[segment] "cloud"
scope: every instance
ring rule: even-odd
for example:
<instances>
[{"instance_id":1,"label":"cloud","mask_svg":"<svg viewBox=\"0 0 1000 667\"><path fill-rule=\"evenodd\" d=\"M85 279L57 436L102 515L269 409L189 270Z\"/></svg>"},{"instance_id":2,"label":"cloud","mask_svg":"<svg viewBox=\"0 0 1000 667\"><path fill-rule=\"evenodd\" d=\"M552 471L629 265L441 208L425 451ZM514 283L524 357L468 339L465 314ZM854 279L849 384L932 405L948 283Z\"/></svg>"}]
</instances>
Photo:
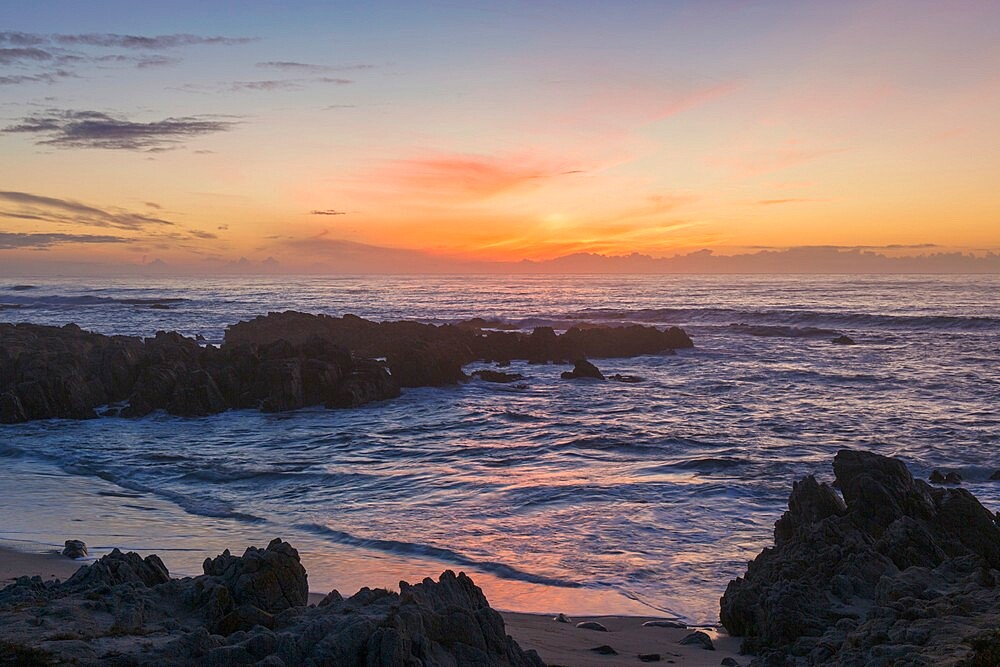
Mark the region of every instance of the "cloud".
<instances>
[{"instance_id":1,"label":"cloud","mask_svg":"<svg viewBox=\"0 0 1000 667\"><path fill-rule=\"evenodd\" d=\"M187 139L229 130L237 124L230 117L208 116L173 117L151 122L138 122L96 111L49 110L22 118L19 123L3 128L2 133L19 133L36 135L36 144L54 146L60 148L88 148L147 151L174 148Z\"/></svg>"},{"instance_id":2,"label":"cloud","mask_svg":"<svg viewBox=\"0 0 1000 667\"><path fill-rule=\"evenodd\" d=\"M157 50L202 45L218 45L233 46L258 41L259 37L242 37L202 36L184 33L149 36L108 33L87 33L85 34L56 34L47 36L49 41L61 44L111 48ZM11 33L0 33L0 42L4 35ZM21 36L25 33L15 33Z\"/></svg>"},{"instance_id":3,"label":"cloud","mask_svg":"<svg viewBox=\"0 0 1000 667\"><path fill-rule=\"evenodd\" d=\"M68 78L76 76L73 72L63 69L58 70L27 75L6 75L0 76L0 85L17 85L27 83L44 83L51 84L63 78Z\"/></svg>"},{"instance_id":4,"label":"cloud","mask_svg":"<svg viewBox=\"0 0 1000 667\"><path fill-rule=\"evenodd\" d=\"M256 81L235 81L229 84L231 90L236 91L251 90L255 91L266 90L284 90L301 88L300 82L295 80L260 80Z\"/></svg>"},{"instance_id":5,"label":"cloud","mask_svg":"<svg viewBox=\"0 0 1000 667\"><path fill-rule=\"evenodd\" d=\"M58 233L20 233L0 232L0 250L21 249L45 249L57 245L87 243L96 244L119 243L128 242L125 238L107 235L85 235Z\"/></svg>"},{"instance_id":6,"label":"cloud","mask_svg":"<svg viewBox=\"0 0 1000 667\"><path fill-rule=\"evenodd\" d=\"M366 70L375 67L369 64L356 64L344 66L331 66L314 64L291 61L266 61L256 63L257 68L284 70L283 71L318 73L323 72Z\"/></svg>"},{"instance_id":7,"label":"cloud","mask_svg":"<svg viewBox=\"0 0 1000 667\"><path fill-rule=\"evenodd\" d=\"M785 198L783 199L769 199L759 200L755 203L763 206L782 205L780 204L800 203L809 202L814 200L799 198Z\"/></svg>"},{"instance_id":8,"label":"cloud","mask_svg":"<svg viewBox=\"0 0 1000 667\"><path fill-rule=\"evenodd\" d=\"M9 65L26 61L48 61L56 58L53 54L43 49L35 47L19 47L15 48L0 48L0 65Z\"/></svg>"},{"instance_id":9,"label":"cloud","mask_svg":"<svg viewBox=\"0 0 1000 667\"><path fill-rule=\"evenodd\" d=\"M334 210L335 209L328 209L324 210L314 210L310 211L310 215L331 216L342 215L346 215L346 212Z\"/></svg>"},{"instance_id":10,"label":"cloud","mask_svg":"<svg viewBox=\"0 0 1000 667\"><path fill-rule=\"evenodd\" d=\"M174 226L173 222L163 219L131 212L121 209L105 209L70 200L13 191L0 191L0 217L11 219L27 220L58 223L77 224L133 230L155 227Z\"/></svg>"}]
</instances>

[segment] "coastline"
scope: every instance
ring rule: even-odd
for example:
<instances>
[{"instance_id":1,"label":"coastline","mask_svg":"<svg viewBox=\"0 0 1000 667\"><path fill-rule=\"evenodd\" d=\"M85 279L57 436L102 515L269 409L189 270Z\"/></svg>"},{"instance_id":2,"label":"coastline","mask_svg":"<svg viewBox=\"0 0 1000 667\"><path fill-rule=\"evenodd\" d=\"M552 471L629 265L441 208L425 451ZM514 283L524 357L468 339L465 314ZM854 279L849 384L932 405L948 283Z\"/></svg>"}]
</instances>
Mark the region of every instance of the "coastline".
<instances>
[{"instance_id":1,"label":"coastline","mask_svg":"<svg viewBox=\"0 0 1000 667\"><path fill-rule=\"evenodd\" d=\"M662 664L676 663L694 667L718 665L724 658L731 657L742 665L749 659L738 654L740 640L710 628L681 629L657 627L643 627L643 623L657 618L650 616L606 615L572 617L572 623L561 623L554 620L551 614L500 611L508 633L525 650L535 649L546 664L579 667L596 667L627 664L646 664L638 659L639 654L660 654ZM0 545L0 589L21 576L41 576L44 580L67 579L79 568L94 561L86 559L73 560L56 553L32 553ZM705 631L712 639L716 650L710 651L698 647L681 645L677 642L695 629ZM577 628L574 624L586 621L600 622L609 632ZM602 645L610 646L617 651L617 655L602 655L591 650ZM324 597L324 593L313 591L309 593L309 604L316 604Z\"/></svg>"}]
</instances>

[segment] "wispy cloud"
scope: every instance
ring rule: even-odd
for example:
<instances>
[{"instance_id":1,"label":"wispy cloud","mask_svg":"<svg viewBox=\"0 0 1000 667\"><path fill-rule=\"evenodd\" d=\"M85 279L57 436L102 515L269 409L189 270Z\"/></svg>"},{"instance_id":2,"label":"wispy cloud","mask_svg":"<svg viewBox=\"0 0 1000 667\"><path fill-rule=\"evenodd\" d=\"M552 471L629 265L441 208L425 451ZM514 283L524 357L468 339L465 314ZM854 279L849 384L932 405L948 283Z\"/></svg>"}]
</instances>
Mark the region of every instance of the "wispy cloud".
<instances>
[{"instance_id":1,"label":"wispy cloud","mask_svg":"<svg viewBox=\"0 0 1000 667\"><path fill-rule=\"evenodd\" d=\"M781 199L764 199L756 201L756 205L766 206L781 205L785 204L802 203L814 201L810 199L800 198L783 198Z\"/></svg>"},{"instance_id":2,"label":"wispy cloud","mask_svg":"<svg viewBox=\"0 0 1000 667\"><path fill-rule=\"evenodd\" d=\"M364 70L373 68L375 66L368 64L356 64L341 66L334 66L306 63L291 61L266 61L256 63L257 68L271 69L294 72L311 73L351 71Z\"/></svg>"},{"instance_id":3,"label":"wispy cloud","mask_svg":"<svg viewBox=\"0 0 1000 667\"><path fill-rule=\"evenodd\" d=\"M133 121L101 112L90 111L49 110L22 118L19 122L2 129L3 133L12 134L17 133L34 135L38 145L49 145L61 148L90 148L139 151L162 150L176 147L186 140L201 136L230 130L238 123L230 117L208 116L172 117L150 122Z\"/></svg>"},{"instance_id":4,"label":"wispy cloud","mask_svg":"<svg viewBox=\"0 0 1000 667\"><path fill-rule=\"evenodd\" d=\"M56 233L20 233L0 232L0 250L23 249L45 249L57 245L86 243L93 244L121 243L128 242L125 238L107 235L87 235Z\"/></svg>"},{"instance_id":5,"label":"wispy cloud","mask_svg":"<svg viewBox=\"0 0 1000 667\"><path fill-rule=\"evenodd\" d=\"M160 218L127 211L119 208L102 208L70 200L14 191L0 191L0 218L58 223L81 224L90 226L137 230L152 227L174 226L173 222Z\"/></svg>"},{"instance_id":6,"label":"wispy cloud","mask_svg":"<svg viewBox=\"0 0 1000 667\"><path fill-rule=\"evenodd\" d=\"M311 216L312 215L327 216L346 215L346 212L336 210L332 209L327 209L325 210L314 210L310 211Z\"/></svg>"}]
</instances>

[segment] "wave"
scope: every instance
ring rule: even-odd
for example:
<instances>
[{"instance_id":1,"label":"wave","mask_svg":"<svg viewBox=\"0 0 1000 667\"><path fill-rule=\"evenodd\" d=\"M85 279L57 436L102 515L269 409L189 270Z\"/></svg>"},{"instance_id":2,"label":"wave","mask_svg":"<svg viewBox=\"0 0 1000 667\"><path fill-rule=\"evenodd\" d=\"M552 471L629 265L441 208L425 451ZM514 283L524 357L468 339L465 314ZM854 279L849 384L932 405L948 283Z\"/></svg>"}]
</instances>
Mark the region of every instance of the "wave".
<instances>
[{"instance_id":1,"label":"wave","mask_svg":"<svg viewBox=\"0 0 1000 667\"><path fill-rule=\"evenodd\" d=\"M789 309L754 309L710 308L671 308L627 310L603 308L585 309L563 315L565 319L579 321L603 321L690 324L731 324L735 322L748 325L787 325L804 327L887 328L971 329L976 330L994 328L1000 325L1000 317L984 316L922 315L901 315Z\"/></svg>"},{"instance_id":2,"label":"wave","mask_svg":"<svg viewBox=\"0 0 1000 667\"><path fill-rule=\"evenodd\" d=\"M119 298L86 294L82 295L9 295L3 297L5 307L28 308L61 307L66 308L81 306L97 306L118 304L136 306L169 306L189 301L191 299L180 297L142 298Z\"/></svg>"},{"instance_id":3,"label":"wave","mask_svg":"<svg viewBox=\"0 0 1000 667\"><path fill-rule=\"evenodd\" d=\"M493 561L480 561L450 549L423 544L403 541L368 538L362 538L343 531L336 530L322 524L310 523L293 525L294 528L322 536L336 543L389 553L409 556L430 558L462 566L470 567L502 578L549 586L568 588L581 588L584 584L574 581L534 574L505 564Z\"/></svg>"}]
</instances>

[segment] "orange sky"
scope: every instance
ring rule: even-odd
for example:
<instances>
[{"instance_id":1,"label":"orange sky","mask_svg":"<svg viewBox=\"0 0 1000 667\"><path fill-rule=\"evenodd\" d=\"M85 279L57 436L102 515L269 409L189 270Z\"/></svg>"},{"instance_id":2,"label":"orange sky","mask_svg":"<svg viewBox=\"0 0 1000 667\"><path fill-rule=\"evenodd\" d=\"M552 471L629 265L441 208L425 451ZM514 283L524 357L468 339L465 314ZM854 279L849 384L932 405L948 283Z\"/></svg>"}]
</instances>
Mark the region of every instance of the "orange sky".
<instances>
[{"instance_id":1,"label":"orange sky","mask_svg":"<svg viewBox=\"0 0 1000 667\"><path fill-rule=\"evenodd\" d=\"M134 265L160 260L181 269L208 268L245 258L257 264L271 257L289 270L327 266L335 272L344 248L360 244L467 260L547 259L577 252L670 256L708 248L721 255L800 246L887 246L890 255L959 250L980 254L1000 248L1000 134L995 131L1000 112L1000 6L988 2L702 3L562 3L412 7L399 2L338 9L306 2L302 12L281 12L252 2L243 16L226 16L183 1L170 12L103 2L85 13L79 6L0 8L0 23L14 31L0 35L0 175L0 261L23 266L81 262Z\"/></svg>"}]
</instances>

